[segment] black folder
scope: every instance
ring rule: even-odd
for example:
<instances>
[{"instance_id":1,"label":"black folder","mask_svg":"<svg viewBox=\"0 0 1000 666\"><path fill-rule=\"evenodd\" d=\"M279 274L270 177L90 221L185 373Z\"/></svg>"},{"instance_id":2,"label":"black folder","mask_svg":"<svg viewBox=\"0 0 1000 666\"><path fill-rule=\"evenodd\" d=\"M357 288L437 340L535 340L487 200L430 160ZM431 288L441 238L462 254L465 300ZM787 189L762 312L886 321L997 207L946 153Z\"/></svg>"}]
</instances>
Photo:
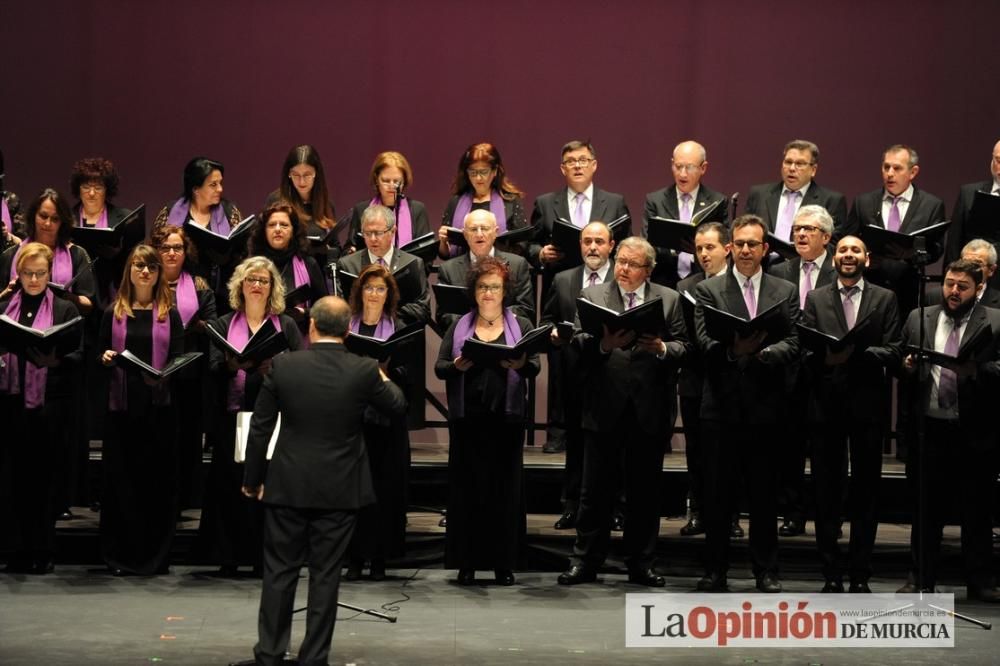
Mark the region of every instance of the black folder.
<instances>
[{"instance_id":1,"label":"black folder","mask_svg":"<svg viewBox=\"0 0 1000 666\"><path fill-rule=\"evenodd\" d=\"M288 342L283 332L275 328L269 318L251 337L242 350L234 348L226 338L226 334L218 330L211 324L205 325L209 340L221 350L231 355L240 363L250 362L257 364L289 349Z\"/></svg>"},{"instance_id":2,"label":"black folder","mask_svg":"<svg viewBox=\"0 0 1000 666\"><path fill-rule=\"evenodd\" d=\"M420 257L426 264L431 264L437 254L438 244L437 235L434 231L428 233L413 239L409 242L398 247L401 251Z\"/></svg>"},{"instance_id":3,"label":"black folder","mask_svg":"<svg viewBox=\"0 0 1000 666\"><path fill-rule=\"evenodd\" d=\"M120 367L134 369L151 376L156 379L163 379L171 376L202 356L202 352L191 352L178 355L169 361L163 369L157 370L126 349L115 356L115 362Z\"/></svg>"},{"instance_id":4,"label":"black folder","mask_svg":"<svg viewBox=\"0 0 1000 666\"><path fill-rule=\"evenodd\" d=\"M558 218L554 221L551 234L549 239L549 243L559 248L563 253L567 268L583 263L580 251L580 234L582 230L563 218ZM631 218L626 214L607 223L611 231L613 240L619 241L628 236L631 231L630 222Z\"/></svg>"},{"instance_id":5,"label":"black folder","mask_svg":"<svg viewBox=\"0 0 1000 666\"><path fill-rule=\"evenodd\" d=\"M286 308L292 308L318 299L317 290L313 288L310 281L287 292L285 298Z\"/></svg>"},{"instance_id":6,"label":"black folder","mask_svg":"<svg viewBox=\"0 0 1000 666\"><path fill-rule=\"evenodd\" d=\"M746 338L759 331L766 331L765 343L773 342L784 338L790 330L790 323L782 308L782 303L776 303L750 320L745 319L703 303L702 304L706 329L708 336L727 345L734 341L734 336L738 333L741 338Z\"/></svg>"},{"instance_id":7,"label":"black folder","mask_svg":"<svg viewBox=\"0 0 1000 666\"><path fill-rule=\"evenodd\" d=\"M963 231L964 240L970 240L976 238L981 238L997 244L1000 239L1000 196L995 196L987 191L977 191L974 195L973 203Z\"/></svg>"},{"instance_id":8,"label":"black folder","mask_svg":"<svg viewBox=\"0 0 1000 666\"><path fill-rule=\"evenodd\" d=\"M564 341L568 341L572 338L574 331L574 322L562 321L555 324L559 338Z\"/></svg>"},{"instance_id":9,"label":"black folder","mask_svg":"<svg viewBox=\"0 0 1000 666\"><path fill-rule=\"evenodd\" d=\"M875 225L868 225L861 229L861 237L871 254L890 258L903 259L911 257L914 253L914 244L917 237L925 237L928 251L933 255L932 244L940 244L946 231L951 226L951 221L944 221L907 234L891 231Z\"/></svg>"},{"instance_id":10,"label":"black folder","mask_svg":"<svg viewBox=\"0 0 1000 666\"><path fill-rule=\"evenodd\" d=\"M653 216L648 219L647 234L647 240L655 247L691 252L693 248L695 232L698 226L704 221L724 202L722 198L709 204L693 215L690 222L685 223L678 219L665 218L657 216ZM689 243L690 247L685 245Z\"/></svg>"},{"instance_id":11,"label":"black folder","mask_svg":"<svg viewBox=\"0 0 1000 666\"><path fill-rule=\"evenodd\" d=\"M436 312L439 314L455 314L460 316L469 312L474 303L466 287L458 285L438 284L434 284L432 287L437 305Z\"/></svg>"},{"instance_id":12,"label":"black folder","mask_svg":"<svg viewBox=\"0 0 1000 666\"><path fill-rule=\"evenodd\" d=\"M856 351L862 351L873 344L868 333L870 318L865 316L846 334L840 338L797 322L796 327L801 346L821 355L825 355L827 349L833 352L839 352L851 345L855 345Z\"/></svg>"},{"instance_id":13,"label":"black folder","mask_svg":"<svg viewBox=\"0 0 1000 666\"><path fill-rule=\"evenodd\" d=\"M388 338L384 340L351 332L345 339L344 343L348 350L358 355L374 358L381 362L386 360L409 342L420 340L420 335L424 329L424 324L418 323L398 329Z\"/></svg>"},{"instance_id":14,"label":"black folder","mask_svg":"<svg viewBox=\"0 0 1000 666\"><path fill-rule=\"evenodd\" d=\"M419 277L415 282L413 272L416 266L416 262L409 262L399 266L392 272L400 293L400 303L412 302L421 296L419 282ZM359 278L357 274L338 267L336 271L336 276L345 299L349 298L354 282ZM367 252L367 249L360 249L359 252Z\"/></svg>"},{"instance_id":15,"label":"black folder","mask_svg":"<svg viewBox=\"0 0 1000 666\"><path fill-rule=\"evenodd\" d=\"M205 247L220 254L224 254L234 248L241 249L246 245L248 236L258 221L254 214L242 220L237 226L231 229L229 235L222 235L196 224L186 223L185 228L192 239L198 247Z\"/></svg>"},{"instance_id":16,"label":"black folder","mask_svg":"<svg viewBox=\"0 0 1000 666\"><path fill-rule=\"evenodd\" d=\"M83 247L92 253L95 248L102 247L117 247L121 242L128 228L135 224L145 229L145 204L141 204L136 208L132 210L113 227L102 228L83 226L75 226L70 230L73 242Z\"/></svg>"},{"instance_id":17,"label":"black folder","mask_svg":"<svg viewBox=\"0 0 1000 666\"><path fill-rule=\"evenodd\" d=\"M79 315L67 321L43 330L31 328L21 324L6 315L0 315L0 348L6 351L23 357L28 349L35 349L44 356L55 350L58 357L76 351L80 344L80 331L77 325L84 319Z\"/></svg>"},{"instance_id":18,"label":"black folder","mask_svg":"<svg viewBox=\"0 0 1000 666\"><path fill-rule=\"evenodd\" d=\"M906 345L903 350L908 354L924 354L931 364L941 366L957 372L960 366L969 361L982 362L993 360L989 358L981 358L986 350L990 350L993 334L992 327L988 324L979 330L974 337L962 341L957 356L953 356L914 345Z\"/></svg>"},{"instance_id":19,"label":"black folder","mask_svg":"<svg viewBox=\"0 0 1000 666\"><path fill-rule=\"evenodd\" d=\"M771 232L768 232L765 239L771 252L778 254L782 259L787 260L794 259L799 256L794 244L786 240L782 240Z\"/></svg>"},{"instance_id":20,"label":"black folder","mask_svg":"<svg viewBox=\"0 0 1000 666\"><path fill-rule=\"evenodd\" d=\"M495 244L510 244L530 240L536 235L537 231L534 225L528 225L522 227L514 228L498 234L495 240ZM461 248L468 249L468 244L464 236L463 230L446 225L448 237L448 242Z\"/></svg>"},{"instance_id":21,"label":"black folder","mask_svg":"<svg viewBox=\"0 0 1000 666\"><path fill-rule=\"evenodd\" d=\"M534 329L526 334L514 345L510 345L484 342L473 338L466 340L462 348L461 356L480 365L495 365L504 360L512 360L517 359L524 355L530 355L546 351L551 345L549 338L552 325L548 324Z\"/></svg>"},{"instance_id":22,"label":"black folder","mask_svg":"<svg viewBox=\"0 0 1000 666\"><path fill-rule=\"evenodd\" d=\"M86 271L93 271L93 266L100 259L96 257L81 267L79 271L65 284L53 282L48 282L48 288L52 290L55 295L61 297L65 298L68 293L73 293L73 287Z\"/></svg>"},{"instance_id":23,"label":"black folder","mask_svg":"<svg viewBox=\"0 0 1000 666\"><path fill-rule=\"evenodd\" d=\"M649 333L656 335L661 334L665 326L663 311L662 299L658 297L649 300L638 306L620 313L592 302L582 297L577 299L577 312L581 325L582 330L595 337L602 337L604 325L611 332L626 330L635 332L637 336Z\"/></svg>"},{"instance_id":24,"label":"black folder","mask_svg":"<svg viewBox=\"0 0 1000 666\"><path fill-rule=\"evenodd\" d=\"M327 247L336 240L340 230L339 225L336 224L328 230L320 228L321 233L307 235L306 237L309 242L311 247L318 248Z\"/></svg>"}]
</instances>

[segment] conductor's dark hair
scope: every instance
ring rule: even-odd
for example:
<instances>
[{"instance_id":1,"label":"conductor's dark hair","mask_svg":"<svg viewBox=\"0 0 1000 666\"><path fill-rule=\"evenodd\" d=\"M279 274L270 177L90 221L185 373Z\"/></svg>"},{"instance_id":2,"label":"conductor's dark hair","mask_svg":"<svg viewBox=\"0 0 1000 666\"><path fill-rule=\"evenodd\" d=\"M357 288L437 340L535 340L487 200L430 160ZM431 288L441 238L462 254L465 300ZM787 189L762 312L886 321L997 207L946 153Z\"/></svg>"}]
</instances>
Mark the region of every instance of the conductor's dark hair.
<instances>
[{"instance_id":1,"label":"conductor's dark hair","mask_svg":"<svg viewBox=\"0 0 1000 666\"><path fill-rule=\"evenodd\" d=\"M184 169L182 198L187 201L191 200L193 190L202 186L211 173L217 170L224 175L224 167L222 163L203 157L195 157L187 163Z\"/></svg>"},{"instance_id":2,"label":"conductor's dark hair","mask_svg":"<svg viewBox=\"0 0 1000 666\"><path fill-rule=\"evenodd\" d=\"M696 234L703 234L708 232L715 231L718 235L719 242L722 244L728 244L730 241L730 236L729 231L726 226L722 223L714 221L702 222L696 229Z\"/></svg>"},{"instance_id":3,"label":"conductor's dark hair","mask_svg":"<svg viewBox=\"0 0 1000 666\"><path fill-rule=\"evenodd\" d=\"M975 261L964 259L958 259L949 263L946 269L946 273L963 273L974 279L973 280L977 286L983 283L983 272L980 264Z\"/></svg>"},{"instance_id":4,"label":"conductor's dark hair","mask_svg":"<svg viewBox=\"0 0 1000 666\"><path fill-rule=\"evenodd\" d=\"M342 337L346 336L349 328L351 313L347 302L337 296L326 296L319 299L310 309L309 314L315 325L318 332L325 336Z\"/></svg>"}]
</instances>

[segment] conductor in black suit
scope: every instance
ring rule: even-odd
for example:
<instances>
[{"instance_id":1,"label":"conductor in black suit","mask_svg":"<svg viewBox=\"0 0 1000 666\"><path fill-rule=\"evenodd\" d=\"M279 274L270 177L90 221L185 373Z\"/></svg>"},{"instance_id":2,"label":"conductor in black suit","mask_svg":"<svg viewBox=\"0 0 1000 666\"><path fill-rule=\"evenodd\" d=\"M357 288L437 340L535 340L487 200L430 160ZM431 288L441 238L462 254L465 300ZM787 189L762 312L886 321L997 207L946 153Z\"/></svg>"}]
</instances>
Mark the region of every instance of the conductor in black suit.
<instances>
[{"instance_id":1,"label":"conductor in black suit","mask_svg":"<svg viewBox=\"0 0 1000 666\"><path fill-rule=\"evenodd\" d=\"M558 577L559 584L572 585L596 580L596 573L608 554L618 463L624 453L626 508L624 531L624 547L629 583L661 588L666 581L652 569L660 515L660 486L665 442L670 437L675 417L677 367L690 349L678 295L674 290L648 282L655 263L655 250L646 240L633 236L619 243L614 269L616 280L584 289L580 297L620 313L657 298L661 299L665 323L662 331L637 337L634 331L622 330L611 332L605 326L603 336L594 336L583 331L577 314L573 344L580 348L584 386L583 391L584 477L572 567Z\"/></svg>"},{"instance_id":2,"label":"conductor in black suit","mask_svg":"<svg viewBox=\"0 0 1000 666\"><path fill-rule=\"evenodd\" d=\"M984 192L1000 197L1000 140L993 147L990 163L991 179L962 185L952 214L944 260L946 264L959 257L961 253L961 249L972 237L966 227L975 197L976 192Z\"/></svg>"},{"instance_id":3,"label":"conductor in black suit","mask_svg":"<svg viewBox=\"0 0 1000 666\"><path fill-rule=\"evenodd\" d=\"M889 374L885 368L895 369L899 362L899 314L895 294L863 279L869 262L867 249L862 240L850 235L839 240L833 257L837 278L807 295L802 324L839 339L860 324L859 341L841 350L806 354L803 367L809 399L808 422L813 449L812 470L816 495L816 539L825 580L822 592L843 592L843 568L838 541L842 513L845 455L850 454L849 510L850 540L847 568L851 592L870 592L871 558L878 526L878 491L881 474L882 439L890 412Z\"/></svg>"},{"instance_id":4,"label":"conductor in black suit","mask_svg":"<svg viewBox=\"0 0 1000 666\"><path fill-rule=\"evenodd\" d=\"M732 492L742 471L750 499L750 553L759 592L781 592L777 566L776 500L777 467L774 462L781 449L782 423L788 410L786 366L798 359L799 345L793 324L783 338L767 339L763 330L744 338L736 334L732 340L717 340L710 337L705 321L705 305L748 320L776 304L786 320L792 324L799 318L798 291L793 284L763 272L760 265L768 250L765 221L754 215L742 215L732 222L733 271L720 278L705 280L696 287L695 327L705 363L705 378L701 411L705 469L706 575L697 583L698 591L722 592L727 589L728 554Z\"/></svg>"},{"instance_id":5,"label":"conductor in black suit","mask_svg":"<svg viewBox=\"0 0 1000 666\"><path fill-rule=\"evenodd\" d=\"M728 219L728 198L700 183L708 168L707 152L704 146L694 141L685 141L675 146L671 159L671 170L674 181L673 185L646 195L642 236L647 238L650 218L655 217L690 222L699 213L715 202L721 202L702 222L715 221L725 223ZM699 270L697 263L690 253L677 254L666 248L657 248L657 263L652 279L656 283L674 287L678 281Z\"/></svg>"},{"instance_id":6,"label":"conductor in black suit","mask_svg":"<svg viewBox=\"0 0 1000 666\"><path fill-rule=\"evenodd\" d=\"M337 297L323 297L310 310L310 349L276 356L256 402L247 445L243 494L264 501L264 533L263 580L259 618L259 639L254 651L258 665L279 665L290 644L292 611L300 566L309 563L309 593L305 635L299 653L299 664L327 664L333 632L342 562L352 534L358 510L375 501L363 433L362 415L369 405L389 416L400 417L405 411L405 399L400 391L379 368L375 360L348 353L342 342L349 328L350 312L347 302ZM280 412L282 422L273 457L269 462L265 455Z\"/></svg>"},{"instance_id":7,"label":"conductor in black suit","mask_svg":"<svg viewBox=\"0 0 1000 666\"><path fill-rule=\"evenodd\" d=\"M781 181L751 187L746 201L746 213L759 216L765 223L769 232L773 233L779 240L788 241L795 214L802 205L818 205L826 209L834 220L833 237L837 238L844 234L844 227L847 222L847 207L845 197L840 193L821 186L814 179L818 170L819 158L819 147L811 141L797 139L789 142L784 146L781 167Z\"/></svg>"}]
</instances>

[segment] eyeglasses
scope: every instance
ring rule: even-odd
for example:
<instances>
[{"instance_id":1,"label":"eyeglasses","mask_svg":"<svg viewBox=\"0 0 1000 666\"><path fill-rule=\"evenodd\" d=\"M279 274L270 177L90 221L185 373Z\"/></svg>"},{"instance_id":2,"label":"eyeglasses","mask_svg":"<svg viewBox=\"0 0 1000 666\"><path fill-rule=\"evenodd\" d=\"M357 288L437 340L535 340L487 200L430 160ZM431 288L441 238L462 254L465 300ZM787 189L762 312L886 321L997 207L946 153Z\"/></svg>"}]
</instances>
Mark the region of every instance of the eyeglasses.
<instances>
[{"instance_id":1,"label":"eyeglasses","mask_svg":"<svg viewBox=\"0 0 1000 666\"><path fill-rule=\"evenodd\" d=\"M487 234L495 230L495 226L483 225L473 225L464 228L474 235L481 234Z\"/></svg>"},{"instance_id":2,"label":"eyeglasses","mask_svg":"<svg viewBox=\"0 0 1000 666\"><path fill-rule=\"evenodd\" d=\"M376 230L364 231L361 235L365 238L373 240L379 240L392 231L388 228L381 230Z\"/></svg>"},{"instance_id":3,"label":"eyeglasses","mask_svg":"<svg viewBox=\"0 0 1000 666\"><path fill-rule=\"evenodd\" d=\"M289 172L289 178L293 180L304 182L308 182L314 180L316 176L316 172L303 173Z\"/></svg>"},{"instance_id":4,"label":"eyeglasses","mask_svg":"<svg viewBox=\"0 0 1000 666\"><path fill-rule=\"evenodd\" d=\"M138 262L133 262L132 267L138 272L147 271L151 273L157 273L161 267L159 265L140 261Z\"/></svg>"},{"instance_id":5,"label":"eyeglasses","mask_svg":"<svg viewBox=\"0 0 1000 666\"><path fill-rule=\"evenodd\" d=\"M471 178L485 178L489 177L494 170L492 169L467 169L467 175Z\"/></svg>"},{"instance_id":6,"label":"eyeglasses","mask_svg":"<svg viewBox=\"0 0 1000 666\"><path fill-rule=\"evenodd\" d=\"M793 225L791 229L792 233L811 233L821 231L821 228L816 226L810 225Z\"/></svg>"},{"instance_id":7,"label":"eyeglasses","mask_svg":"<svg viewBox=\"0 0 1000 666\"><path fill-rule=\"evenodd\" d=\"M815 162L809 162L802 160L797 160L785 159L782 163L785 168L791 168L802 169L808 166L811 166L815 164Z\"/></svg>"},{"instance_id":8,"label":"eyeglasses","mask_svg":"<svg viewBox=\"0 0 1000 666\"><path fill-rule=\"evenodd\" d=\"M48 270L41 270L35 271L25 270L18 273L22 279L28 279L26 280L35 279L41 279L45 277L49 272Z\"/></svg>"},{"instance_id":9,"label":"eyeglasses","mask_svg":"<svg viewBox=\"0 0 1000 666\"><path fill-rule=\"evenodd\" d=\"M271 283L271 279L264 277L249 276L249 277L244 278L244 283L249 285L264 286L269 286Z\"/></svg>"},{"instance_id":10,"label":"eyeglasses","mask_svg":"<svg viewBox=\"0 0 1000 666\"><path fill-rule=\"evenodd\" d=\"M372 294L383 295L387 293L387 286L382 286L366 285L362 290L367 294Z\"/></svg>"},{"instance_id":11,"label":"eyeglasses","mask_svg":"<svg viewBox=\"0 0 1000 666\"><path fill-rule=\"evenodd\" d=\"M503 284L479 284L476 288L479 293L497 293L501 292L503 288Z\"/></svg>"},{"instance_id":12,"label":"eyeglasses","mask_svg":"<svg viewBox=\"0 0 1000 666\"><path fill-rule=\"evenodd\" d=\"M580 157L582 158L568 159L564 160L561 164L567 167L588 167L591 163L596 161L596 159Z\"/></svg>"},{"instance_id":13,"label":"eyeglasses","mask_svg":"<svg viewBox=\"0 0 1000 666\"><path fill-rule=\"evenodd\" d=\"M765 244L761 241L755 240L733 240L732 242L735 247L739 249L743 249L744 247L748 247L752 250L762 247Z\"/></svg>"},{"instance_id":14,"label":"eyeglasses","mask_svg":"<svg viewBox=\"0 0 1000 666\"><path fill-rule=\"evenodd\" d=\"M387 179L379 178L378 180L379 184L385 187L390 187L394 188L402 184L404 182L400 179Z\"/></svg>"},{"instance_id":15,"label":"eyeglasses","mask_svg":"<svg viewBox=\"0 0 1000 666\"><path fill-rule=\"evenodd\" d=\"M170 253L179 254L184 253L185 249L184 244L172 244L168 245L162 245L158 247L160 254L172 254Z\"/></svg>"},{"instance_id":16,"label":"eyeglasses","mask_svg":"<svg viewBox=\"0 0 1000 666\"><path fill-rule=\"evenodd\" d=\"M616 257L615 263L616 267L619 267L626 270L635 269L644 269L649 268L650 264L646 263L640 263L633 261L625 259L617 259Z\"/></svg>"},{"instance_id":17,"label":"eyeglasses","mask_svg":"<svg viewBox=\"0 0 1000 666\"><path fill-rule=\"evenodd\" d=\"M102 184L84 184L86 185L81 185L80 190L82 192L87 192L95 194L105 193L106 187Z\"/></svg>"},{"instance_id":18,"label":"eyeglasses","mask_svg":"<svg viewBox=\"0 0 1000 666\"><path fill-rule=\"evenodd\" d=\"M702 167L702 164L684 164L672 163L672 167L675 171L680 172L684 172L689 173L698 170Z\"/></svg>"}]
</instances>

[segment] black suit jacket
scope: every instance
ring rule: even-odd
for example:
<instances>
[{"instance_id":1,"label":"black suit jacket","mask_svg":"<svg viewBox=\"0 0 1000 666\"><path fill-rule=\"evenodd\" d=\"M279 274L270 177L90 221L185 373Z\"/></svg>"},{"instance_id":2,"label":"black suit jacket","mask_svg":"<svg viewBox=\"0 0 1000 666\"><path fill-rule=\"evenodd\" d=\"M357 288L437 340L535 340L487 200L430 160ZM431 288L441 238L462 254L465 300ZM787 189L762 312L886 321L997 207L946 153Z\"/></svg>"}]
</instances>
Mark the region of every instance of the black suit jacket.
<instances>
[{"instance_id":1,"label":"black suit jacket","mask_svg":"<svg viewBox=\"0 0 1000 666\"><path fill-rule=\"evenodd\" d=\"M389 268L393 273L400 291L400 301L397 315L405 325L417 323L428 324L431 320L430 293L423 259L394 248ZM371 263L367 248L363 248L342 258L337 267L338 272L345 271L357 276ZM341 293L348 299L349 293L345 290L346 280L340 279Z\"/></svg>"},{"instance_id":2,"label":"black suit jacket","mask_svg":"<svg viewBox=\"0 0 1000 666\"><path fill-rule=\"evenodd\" d=\"M702 303L744 318L749 317L739 282L731 269L723 276L703 281L694 288L698 305L695 309L695 325L698 345L705 359L705 378L701 411L701 418L735 423L774 424L786 418L787 389L790 385L790 368L798 362L799 345L794 323L799 319L798 290L794 284L767 274L762 275L757 305L758 313L778 303L792 325L784 339L764 341L764 360L759 354L739 360L730 360L729 344L714 340L707 334Z\"/></svg>"},{"instance_id":3,"label":"black suit jacket","mask_svg":"<svg viewBox=\"0 0 1000 666\"><path fill-rule=\"evenodd\" d=\"M676 184L648 194L645 200L642 233L642 238L648 238L649 219L654 216L670 219L680 219L680 212L678 206ZM692 217L708 205L719 200L723 201L706 220L724 223L728 221L729 202L726 196L705 186L700 184L697 197L692 208ZM669 249L656 247L656 266L651 280L660 284L675 285L679 277L677 270L677 255ZM693 261L692 270L696 272L701 271L697 263Z\"/></svg>"},{"instance_id":4,"label":"black suit jacket","mask_svg":"<svg viewBox=\"0 0 1000 666\"><path fill-rule=\"evenodd\" d=\"M539 252L544 245L548 244L556 218L571 221L571 215L566 187L557 191L541 195L535 200L530 222L536 229L537 234L535 240L528 247L528 259L532 266L552 275L573 266L564 260L544 267L539 260ZM610 222L624 215L628 215L629 211L622 195L604 191L595 186L593 190L593 199L589 221L599 221ZM562 248L565 252L568 248Z\"/></svg>"},{"instance_id":5,"label":"black suit jacket","mask_svg":"<svg viewBox=\"0 0 1000 666\"><path fill-rule=\"evenodd\" d=\"M808 383L811 392L810 417L813 422L823 423L829 420L846 418L852 421L882 421L889 415L886 367L894 371L900 360L899 343L900 319L896 297L893 292L865 281L856 321L869 320L864 337L868 349L857 346L846 363L827 367L824 356L806 351ZM834 282L809 292L802 316L802 324L840 338L848 332L838 283Z\"/></svg>"},{"instance_id":6,"label":"black suit jacket","mask_svg":"<svg viewBox=\"0 0 1000 666\"><path fill-rule=\"evenodd\" d=\"M599 432L612 432L619 428L629 400L634 405L635 415L643 431L656 436L664 436L671 432L676 414L676 384L678 364L683 361L690 348L677 291L652 283L647 283L644 296L645 302L658 297L662 299L665 327L660 336L667 346L666 356L661 360L654 355L637 349L616 349L607 354L600 352L600 339L583 332L577 316L573 343L581 351L581 370L584 375L582 428ZM618 312L626 311L617 281L610 281L582 290L580 297Z\"/></svg>"},{"instance_id":7,"label":"black suit jacket","mask_svg":"<svg viewBox=\"0 0 1000 666\"><path fill-rule=\"evenodd\" d=\"M834 219L834 227L832 240L833 244L840 238L848 234L844 230L848 220L846 200L843 194L823 187L814 180L810 185L800 205L819 205L826 209ZM752 186L748 194L745 212L759 216L763 219L772 233L776 230L778 208L784 181L777 182Z\"/></svg>"},{"instance_id":8,"label":"black suit jacket","mask_svg":"<svg viewBox=\"0 0 1000 666\"><path fill-rule=\"evenodd\" d=\"M678 381L678 392L681 397L698 398L702 395L704 379L704 364L700 348L693 343L691 349L680 369ZM688 298L684 297L685 292L689 293L693 298L696 286L705 280L705 273L701 271L694 273L683 279L677 285L677 292L682 295L681 302L688 338L693 342L697 341L697 336L694 319L695 305Z\"/></svg>"},{"instance_id":9,"label":"black suit jacket","mask_svg":"<svg viewBox=\"0 0 1000 666\"><path fill-rule=\"evenodd\" d=\"M512 308L515 314L522 316L532 322L536 321L535 310L534 285L528 263L523 257L495 249L494 257L507 262L510 269L509 284L511 289L505 295L504 303ZM465 286L471 264L470 255L466 253L447 260L439 266L438 283L443 284ZM462 315L437 312L436 319L443 332L453 323Z\"/></svg>"},{"instance_id":10,"label":"black suit jacket","mask_svg":"<svg viewBox=\"0 0 1000 666\"><path fill-rule=\"evenodd\" d=\"M951 218L952 225L949 229L944 259L945 266L952 261L960 257L962 247L973 238L965 232L964 228L970 213L976 192L980 191L991 192L993 187L993 180L988 180L979 182L967 184L961 186Z\"/></svg>"},{"instance_id":11,"label":"black suit jacket","mask_svg":"<svg viewBox=\"0 0 1000 666\"><path fill-rule=\"evenodd\" d=\"M990 326L992 330L989 344L977 358L977 375L958 378L958 401L959 417L964 435L973 448L984 450L996 449L999 423L995 417L996 405L996 392L1000 384L1000 311L978 305L973 308L959 348L960 357L967 352L965 345L984 327ZM918 377L915 370L903 370L904 377L911 389L917 388L919 404L912 406L923 411L927 409L933 381L930 375L930 364L925 364L923 376ZM924 308L925 347L932 348L942 305ZM917 345L919 340L919 310L914 310L909 315L902 331L902 345ZM921 420L913 416L911 411L911 416L906 421L908 436L912 437Z\"/></svg>"},{"instance_id":12,"label":"black suit jacket","mask_svg":"<svg viewBox=\"0 0 1000 666\"><path fill-rule=\"evenodd\" d=\"M991 308L1000 309L1000 290L994 288L987 284L985 291L979 300L979 304ZM943 300L943 295L941 285L937 283L930 283L926 292L925 305L929 306L942 304Z\"/></svg>"},{"instance_id":13,"label":"black suit jacket","mask_svg":"<svg viewBox=\"0 0 1000 666\"><path fill-rule=\"evenodd\" d=\"M363 430L363 415L366 407L371 406L390 417L402 417L407 406L401 391L394 383L380 379L376 360L349 354L341 343L317 343L307 350L280 355L273 359L271 371L265 379L254 410L247 447L244 485L252 487L264 484L263 502L290 507L353 510L375 502ZM273 459L266 462L266 449L280 412L282 421Z\"/></svg>"}]
</instances>

